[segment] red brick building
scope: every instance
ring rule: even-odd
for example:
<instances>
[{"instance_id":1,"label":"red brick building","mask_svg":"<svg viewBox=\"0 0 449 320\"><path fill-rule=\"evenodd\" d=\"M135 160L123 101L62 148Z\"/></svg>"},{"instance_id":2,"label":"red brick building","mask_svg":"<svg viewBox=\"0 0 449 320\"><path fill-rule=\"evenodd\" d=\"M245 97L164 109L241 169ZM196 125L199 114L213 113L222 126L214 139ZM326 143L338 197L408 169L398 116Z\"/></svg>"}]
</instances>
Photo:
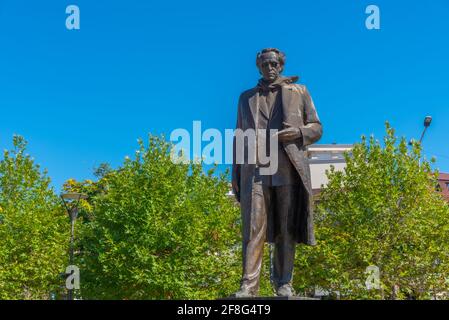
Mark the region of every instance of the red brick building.
<instances>
[{"instance_id":1,"label":"red brick building","mask_svg":"<svg viewBox=\"0 0 449 320\"><path fill-rule=\"evenodd\" d=\"M442 193L446 200L449 201L449 174L445 173L441 173L439 177L439 189Z\"/></svg>"}]
</instances>

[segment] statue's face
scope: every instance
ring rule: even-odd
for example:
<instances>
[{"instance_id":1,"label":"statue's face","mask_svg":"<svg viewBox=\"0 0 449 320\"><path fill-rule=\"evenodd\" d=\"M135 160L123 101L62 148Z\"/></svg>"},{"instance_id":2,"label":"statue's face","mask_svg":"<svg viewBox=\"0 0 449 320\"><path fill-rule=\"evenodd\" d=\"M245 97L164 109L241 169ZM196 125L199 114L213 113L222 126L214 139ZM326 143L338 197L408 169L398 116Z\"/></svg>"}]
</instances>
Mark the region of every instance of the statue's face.
<instances>
[{"instance_id":1,"label":"statue's face","mask_svg":"<svg viewBox=\"0 0 449 320\"><path fill-rule=\"evenodd\" d=\"M278 55L274 52L267 52L269 53L264 53L261 57L261 61L259 65L259 69L265 81L271 82L275 81L280 75L282 71L282 67L280 63Z\"/></svg>"}]
</instances>

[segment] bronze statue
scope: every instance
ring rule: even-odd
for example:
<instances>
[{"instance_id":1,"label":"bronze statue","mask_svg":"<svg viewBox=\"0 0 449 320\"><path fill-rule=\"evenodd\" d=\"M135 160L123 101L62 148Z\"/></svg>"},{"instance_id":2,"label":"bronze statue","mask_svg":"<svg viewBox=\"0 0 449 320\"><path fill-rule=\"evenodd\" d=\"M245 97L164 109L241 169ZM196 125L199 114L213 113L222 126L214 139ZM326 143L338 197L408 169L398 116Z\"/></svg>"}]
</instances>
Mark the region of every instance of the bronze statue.
<instances>
[{"instance_id":1,"label":"bronze statue","mask_svg":"<svg viewBox=\"0 0 449 320\"><path fill-rule=\"evenodd\" d=\"M274 243L274 252L272 281L278 296L288 297L293 296L292 280L296 243L315 245L313 225L312 194L310 171L306 154L306 147L318 141L322 135L322 127L309 92L304 85L295 84L299 77L282 77L286 57L279 49L269 48L257 54L256 64L262 76L256 87L242 93L239 100L237 126L241 131L252 130L266 130L267 136L275 129L279 141L277 148L278 170L270 175L261 174L261 166L257 160L254 164L248 161L239 164L236 160L236 139L234 139L234 160L232 174L233 191L241 207L243 230L243 273L240 290L234 295L239 299L258 296L264 242ZM255 152L249 148L267 149L267 139L256 138L255 144L244 143L242 149L247 153Z\"/></svg>"}]
</instances>

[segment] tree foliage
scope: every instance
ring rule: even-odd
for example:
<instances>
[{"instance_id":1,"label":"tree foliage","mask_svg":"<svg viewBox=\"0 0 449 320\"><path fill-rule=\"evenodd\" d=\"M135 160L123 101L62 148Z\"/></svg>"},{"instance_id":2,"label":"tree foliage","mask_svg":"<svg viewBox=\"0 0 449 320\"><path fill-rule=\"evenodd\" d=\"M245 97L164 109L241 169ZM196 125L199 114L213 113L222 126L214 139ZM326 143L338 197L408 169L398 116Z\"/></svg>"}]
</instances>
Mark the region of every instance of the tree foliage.
<instances>
[{"instance_id":1,"label":"tree foliage","mask_svg":"<svg viewBox=\"0 0 449 320\"><path fill-rule=\"evenodd\" d=\"M4 156L0 163L0 299L48 299L51 292L58 292L62 281L58 274L64 271L67 260L67 252L69 236L69 226L66 215L58 198L50 186L50 180L45 172L41 172L40 168L26 152L27 143L21 136L15 136L13 140L14 149L4 151Z\"/></svg>"},{"instance_id":2,"label":"tree foliage","mask_svg":"<svg viewBox=\"0 0 449 320\"><path fill-rule=\"evenodd\" d=\"M237 289L241 271L239 244L240 237L239 212L232 199L226 196L230 188L225 175L213 177L213 170L205 174L201 164L175 164L170 159L171 146L160 137L150 136L148 147L141 141L133 159L127 158L118 170L103 170L99 180L79 183L73 180L67 182L65 188L72 191L83 191L90 195L89 203L83 203L84 215L78 242L80 253L77 257L81 272L82 298L107 299L211 299L224 296Z\"/></svg>"},{"instance_id":3,"label":"tree foliage","mask_svg":"<svg viewBox=\"0 0 449 320\"><path fill-rule=\"evenodd\" d=\"M409 151L405 138L397 139L392 128L386 123L387 132L383 146L372 136L368 141L363 137L362 142L355 145L352 153L346 155L347 166L343 173L333 169L328 172L329 183L321 195L316 217L318 246L314 248L301 248L298 253L297 262L300 272L294 284L302 290L310 289L317 285L346 299L401 299L408 298L423 299L434 298L448 291L447 277L449 265L449 209L447 204L435 190L437 173L432 171L430 162L421 158L421 146L416 142ZM368 290L366 283L369 276L366 272L368 266L377 266L380 271L380 288Z\"/></svg>"},{"instance_id":4,"label":"tree foliage","mask_svg":"<svg viewBox=\"0 0 449 320\"><path fill-rule=\"evenodd\" d=\"M237 289L241 274L241 251L240 218L238 206L226 195L230 188L225 174L215 177L213 169L205 174L201 163L173 163L170 158L171 146L161 137L150 136L148 146L141 140L133 159L127 158L117 170L104 163L95 170L98 181L87 180L80 182L71 179L64 185L64 190L87 193L90 198L81 201L80 217L76 229L76 263L81 269L81 296L85 299L211 299L227 296ZM449 285L446 276L449 271L449 206L435 190L437 173L432 170L430 162L422 158L420 143L408 149L406 139L397 139L392 128L387 123L387 133L382 144L373 138L363 138L346 157L347 166L343 173L332 169L328 172L329 183L322 193L316 212L316 232L318 243L316 247L298 246L294 284L299 293L309 292L318 286L345 299L399 299L408 298L425 299L445 296ZM52 188L48 177L26 152L26 141L16 135L13 150L5 151L0 166L0 299L47 299L51 292L57 292L62 281L59 275L66 267L69 233L68 218ZM367 289L367 271L371 265L380 269L380 288ZM265 254L261 293L264 297L272 293L268 280L268 258Z\"/></svg>"}]
</instances>

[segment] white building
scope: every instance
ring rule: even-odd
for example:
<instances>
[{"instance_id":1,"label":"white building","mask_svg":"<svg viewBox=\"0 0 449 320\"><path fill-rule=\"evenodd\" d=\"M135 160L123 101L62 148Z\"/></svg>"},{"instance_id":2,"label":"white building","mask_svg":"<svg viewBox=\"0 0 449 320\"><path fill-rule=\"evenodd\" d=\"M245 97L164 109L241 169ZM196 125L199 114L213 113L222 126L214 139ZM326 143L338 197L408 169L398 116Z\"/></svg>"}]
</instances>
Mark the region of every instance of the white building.
<instances>
[{"instance_id":1,"label":"white building","mask_svg":"<svg viewBox=\"0 0 449 320\"><path fill-rule=\"evenodd\" d=\"M311 173L312 187L314 194L319 193L323 185L326 186L328 182L325 172L330 169L331 165L337 170L343 171L346 166L344 155L344 152L351 151L353 146L348 144L324 144L322 145L313 145L308 147L308 154Z\"/></svg>"},{"instance_id":2,"label":"white building","mask_svg":"<svg viewBox=\"0 0 449 320\"><path fill-rule=\"evenodd\" d=\"M327 186L328 180L325 172L330 169L331 165L337 170L343 171L346 166L344 155L344 153L352 150L353 145L347 144L323 144L321 145L315 145L309 146L307 150L311 173L311 180L313 192L314 194L318 194L322 188L322 185ZM231 189L226 195L230 197L235 197Z\"/></svg>"}]
</instances>

